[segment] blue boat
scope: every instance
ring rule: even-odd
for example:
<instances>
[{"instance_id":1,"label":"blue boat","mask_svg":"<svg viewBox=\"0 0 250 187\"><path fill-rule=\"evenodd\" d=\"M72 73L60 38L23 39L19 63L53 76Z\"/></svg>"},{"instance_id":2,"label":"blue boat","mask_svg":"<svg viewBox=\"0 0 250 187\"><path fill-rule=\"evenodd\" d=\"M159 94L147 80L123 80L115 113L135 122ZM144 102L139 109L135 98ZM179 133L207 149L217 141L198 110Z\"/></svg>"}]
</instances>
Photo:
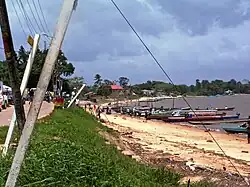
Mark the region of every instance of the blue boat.
<instances>
[{"instance_id":1,"label":"blue boat","mask_svg":"<svg viewBox=\"0 0 250 187\"><path fill-rule=\"evenodd\" d=\"M228 133L234 134L237 133L243 133L247 134L247 130L248 132L247 128L247 124L245 122L244 124L236 127L222 127L223 129L224 130Z\"/></svg>"},{"instance_id":2,"label":"blue boat","mask_svg":"<svg viewBox=\"0 0 250 187\"><path fill-rule=\"evenodd\" d=\"M227 115L222 117L223 120L232 119L239 119L240 114L239 116L239 114L235 115Z\"/></svg>"}]
</instances>

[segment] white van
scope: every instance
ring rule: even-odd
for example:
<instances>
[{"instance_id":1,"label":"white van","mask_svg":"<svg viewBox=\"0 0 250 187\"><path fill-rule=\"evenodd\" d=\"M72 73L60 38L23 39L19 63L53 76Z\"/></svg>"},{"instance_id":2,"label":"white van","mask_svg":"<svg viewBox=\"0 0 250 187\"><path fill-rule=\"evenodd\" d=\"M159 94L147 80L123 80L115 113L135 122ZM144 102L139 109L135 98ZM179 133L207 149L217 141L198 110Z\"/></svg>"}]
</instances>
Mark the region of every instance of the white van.
<instances>
[{"instance_id":1,"label":"white van","mask_svg":"<svg viewBox=\"0 0 250 187\"><path fill-rule=\"evenodd\" d=\"M6 109L8 106L8 96L6 94L9 89L11 90L11 88L3 85L2 81L0 81L0 112L2 109ZM4 88L6 87L7 89Z\"/></svg>"},{"instance_id":2,"label":"white van","mask_svg":"<svg viewBox=\"0 0 250 187\"><path fill-rule=\"evenodd\" d=\"M0 108L5 109L7 108L8 104L8 99L7 95L5 95L1 93L0 94L0 101L1 105L0 103L1 107Z\"/></svg>"}]
</instances>

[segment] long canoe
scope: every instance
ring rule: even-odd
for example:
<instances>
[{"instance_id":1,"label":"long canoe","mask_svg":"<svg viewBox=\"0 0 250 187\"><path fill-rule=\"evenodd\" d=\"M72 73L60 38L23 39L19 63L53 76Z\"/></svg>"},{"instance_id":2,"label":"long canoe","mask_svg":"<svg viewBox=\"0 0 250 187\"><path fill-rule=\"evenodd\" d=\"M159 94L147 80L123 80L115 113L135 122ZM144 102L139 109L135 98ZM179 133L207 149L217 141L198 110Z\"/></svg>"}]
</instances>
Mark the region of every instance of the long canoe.
<instances>
[{"instance_id":1,"label":"long canoe","mask_svg":"<svg viewBox=\"0 0 250 187\"><path fill-rule=\"evenodd\" d=\"M217 111L232 111L236 108L234 107L226 107L222 108L216 108Z\"/></svg>"},{"instance_id":2,"label":"long canoe","mask_svg":"<svg viewBox=\"0 0 250 187\"><path fill-rule=\"evenodd\" d=\"M168 122L181 122L198 121L213 121L227 119L234 119L239 118L239 115L232 115L228 116L200 116L194 117L196 116L189 118L190 117L178 116L174 116L168 117L164 119L162 119L163 121Z\"/></svg>"},{"instance_id":3,"label":"long canoe","mask_svg":"<svg viewBox=\"0 0 250 187\"><path fill-rule=\"evenodd\" d=\"M199 121L189 121L190 124L197 125L203 124L208 125L210 125L222 123L237 123L246 122L250 121L250 119L248 118L242 118L240 119L229 119L219 120L213 121L215 120L211 121L203 121L202 123Z\"/></svg>"},{"instance_id":4,"label":"long canoe","mask_svg":"<svg viewBox=\"0 0 250 187\"><path fill-rule=\"evenodd\" d=\"M241 127L240 126L236 127L221 127L228 133L233 133L231 134L238 133L247 133L247 129L245 127Z\"/></svg>"}]
</instances>

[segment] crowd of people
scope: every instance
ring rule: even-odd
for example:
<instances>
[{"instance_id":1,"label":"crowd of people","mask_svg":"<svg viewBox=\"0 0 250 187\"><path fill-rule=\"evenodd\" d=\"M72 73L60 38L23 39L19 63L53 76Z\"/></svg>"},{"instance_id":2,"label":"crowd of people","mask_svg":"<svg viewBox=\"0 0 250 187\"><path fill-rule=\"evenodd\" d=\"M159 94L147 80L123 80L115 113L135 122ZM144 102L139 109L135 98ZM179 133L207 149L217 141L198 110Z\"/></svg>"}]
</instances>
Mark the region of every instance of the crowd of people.
<instances>
[{"instance_id":1,"label":"crowd of people","mask_svg":"<svg viewBox=\"0 0 250 187\"><path fill-rule=\"evenodd\" d=\"M30 105L33 101L34 96L35 92L34 89L31 88L28 90L28 94L26 99L30 102L29 103ZM51 102L53 98L53 94L52 96L51 92L47 91L45 95L45 98L44 98L47 102Z\"/></svg>"},{"instance_id":2,"label":"crowd of people","mask_svg":"<svg viewBox=\"0 0 250 187\"><path fill-rule=\"evenodd\" d=\"M84 106L84 110L87 111L88 111L93 115L94 115L99 119L101 119L101 113L111 114L111 108L110 106L106 106L106 107L100 105L92 104L88 103L90 104L85 104ZM79 104L78 105L79 107Z\"/></svg>"}]
</instances>

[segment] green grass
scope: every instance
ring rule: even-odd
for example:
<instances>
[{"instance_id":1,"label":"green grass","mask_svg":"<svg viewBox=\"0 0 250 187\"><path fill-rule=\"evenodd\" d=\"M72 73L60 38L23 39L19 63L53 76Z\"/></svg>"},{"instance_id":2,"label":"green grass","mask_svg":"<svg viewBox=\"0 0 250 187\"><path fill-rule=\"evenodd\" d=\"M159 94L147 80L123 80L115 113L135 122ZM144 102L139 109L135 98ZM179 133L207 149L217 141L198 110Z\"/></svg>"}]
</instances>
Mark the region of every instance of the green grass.
<instances>
[{"instance_id":1,"label":"green grass","mask_svg":"<svg viewBox=\"0 0 250 187\"><path fill-rule=\"evenodd\" d=\"M0 127L0 144L3 144L5 140L7 134L8 128L8 126L4 126Z\"/></svg>"},{"instance_id":2,"label":"green grass","mask_svg":"<svg viewBox=\"0 0 250 187\"><path fill-rule=\"evenodd\" d=\"M121 187L125 186L166 187L176 187L180 186L178 182L181 176L168 170L161 168L155 168L138 163L134 160L123 155L111 145L106 145L104 139L97 133L96 128L98 127L106 130L89 115L84 112L80 109L72 109L68 110L58 110L53 114L51 118L36 125L25 161L22 167L17 186L80 186L103 187L114 186ZM11 163L12 154L5 158L0 158L0 186L4 186L4 183L7 177L8 169ZM4 139L7 128L0 128L0 140ZM203 184L198 184L192 186L210 186Z\"/></svg>"}]
</instances>

